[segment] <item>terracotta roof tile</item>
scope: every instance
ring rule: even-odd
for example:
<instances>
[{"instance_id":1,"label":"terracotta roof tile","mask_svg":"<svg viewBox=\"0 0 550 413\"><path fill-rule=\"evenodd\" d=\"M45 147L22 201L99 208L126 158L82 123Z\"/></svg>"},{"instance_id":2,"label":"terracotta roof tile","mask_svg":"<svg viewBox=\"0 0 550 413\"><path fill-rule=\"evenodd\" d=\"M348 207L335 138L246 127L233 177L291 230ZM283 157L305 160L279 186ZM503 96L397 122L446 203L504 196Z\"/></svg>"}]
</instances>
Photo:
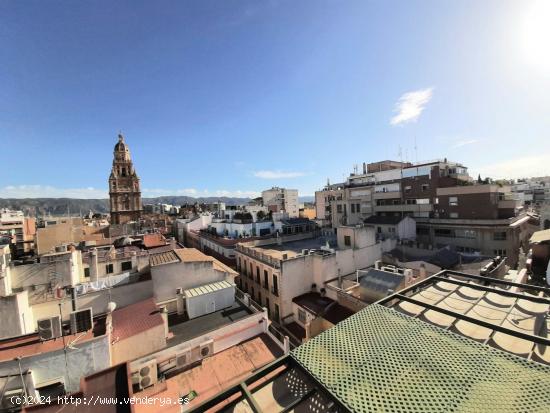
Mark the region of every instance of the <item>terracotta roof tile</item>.
<instances>
[{"instance_id":1,"label":"terracotta roof tile","mask_svg":"<svg viewBox=\"0 0 550 413\"><path fill-rule=\"evenodd\" d=\"M159 311L154 302L153 297L114 311L112 315L112 323L113 327L112 336L113 340L123 340L163 324L163 319Z\"/></svg>"},{"instance_id":2,"label":"terracotta roof tile","mask_svg":"<svg viewBox=\"0 0 550 413\"><path fill-rule=\"evenodd\" d=\"M153 233L155 234L147 234L143 235L143 245L147 248L152 248L161 246L166 245L166 240L162 234L158 233Z\"/></svg>"}]
</instances>

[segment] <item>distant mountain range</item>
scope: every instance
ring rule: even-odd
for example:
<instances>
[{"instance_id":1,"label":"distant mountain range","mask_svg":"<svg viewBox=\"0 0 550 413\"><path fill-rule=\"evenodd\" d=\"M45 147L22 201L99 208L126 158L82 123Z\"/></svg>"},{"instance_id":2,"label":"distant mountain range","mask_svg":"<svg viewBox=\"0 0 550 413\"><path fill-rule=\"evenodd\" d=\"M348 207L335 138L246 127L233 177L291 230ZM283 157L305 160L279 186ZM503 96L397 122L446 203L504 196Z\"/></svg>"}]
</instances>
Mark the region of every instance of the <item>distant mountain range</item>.
<instances>
[{"instance_id":1,"label":"distant mountain range","mask_svg":"<svg viewBox=\"0 0 550 413\"><path fill-rule=\"evenodd\" d=\"M109 213L109 199L87 199L65 198L24 198L20 199L8 198L0 198L0 208L7 208L17 210L22 210L26 215L35 216L51 215L56 216L66 215L69 213L72 215L85 214L91 211L95 213ZM252 198L222 197L201 197L197 198L186 196L163 196L152 198L142 198L143 204L151 204L162 203L180 206L185 204L223 202L227 205L243 205L249 202ZM300 202L312 202L315 198L310 196L308 197L300 197Z\"/></svg>"}]
</instances>

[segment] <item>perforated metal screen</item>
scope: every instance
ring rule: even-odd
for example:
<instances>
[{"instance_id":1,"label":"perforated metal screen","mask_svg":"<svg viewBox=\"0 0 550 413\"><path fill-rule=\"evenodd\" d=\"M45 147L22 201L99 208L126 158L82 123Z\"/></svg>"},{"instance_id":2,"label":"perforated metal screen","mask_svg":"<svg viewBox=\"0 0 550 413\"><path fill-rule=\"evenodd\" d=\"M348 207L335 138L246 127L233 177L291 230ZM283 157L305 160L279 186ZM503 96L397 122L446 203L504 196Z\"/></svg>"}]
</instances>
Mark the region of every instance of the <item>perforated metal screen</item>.
<instances>
[{"instance_id":1,"label":"perforated metal screen","mask_svg":"<svg viewBox=\"0 0 550 413\"><path fill-rule=\"evenodd\" d=\"M523 359L436 327L378 304L373 304L294 350L290 355L317 379L335 397L354 412L550 412L550 367Z\"/></svg>"}]
</instances>

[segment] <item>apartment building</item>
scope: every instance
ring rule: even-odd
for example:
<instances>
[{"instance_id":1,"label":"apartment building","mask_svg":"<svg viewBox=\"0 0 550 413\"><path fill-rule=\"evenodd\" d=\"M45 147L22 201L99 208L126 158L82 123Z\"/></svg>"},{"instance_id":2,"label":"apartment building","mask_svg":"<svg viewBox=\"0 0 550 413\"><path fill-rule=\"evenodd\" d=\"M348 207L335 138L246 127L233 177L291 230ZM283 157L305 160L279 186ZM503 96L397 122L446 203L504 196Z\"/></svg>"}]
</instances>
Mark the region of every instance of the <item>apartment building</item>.
<instances>
[{"instance_id":1,"label":"apartment building","mask_svg":"<svg viewBox=\"0 0 550 413\"><path fill-rule=\"evenodd\" d=\"M315 227L315 223L306 218L291 218L287 212L276 212L270 211L264 206L248 205L244 207L234 207L220 210L215 214L203 214L192 219L177 220L177 232L179 239L183 239L186 246L198 249L218 259L228 265L236 268L235 249L238 243L277 236L281 236L312 231Z\"/></svg>"},{"instance_id":2,"label":"apartment building","mask_svg":"<svg viewBox=\"0 0 550 413\"><path fill-rule=\"evenodd\" d=\"M325 283L353 273L357 270L371 266L381 257L383 251L392 249L395 244L389 240L386 244L376 241L375 229L370 226L339 227L337 237L330 231L324 235L314 234L300 234L284 239L261 240L238 244L236 251L240 276L237 281L239 288L247 293L259 304L267 308L271 319L283 325L290 325L299 341L305 337L306 320L300 317L293 302L294 298L310 292L325 293Z\"/></svg>"},{"instance_id":3,"label":"apartment building","mask_svg":"<svg viewBox=\"0 0 550 413\"><path fill-rule=\"evenodd\" d=\"M262 191L262 201L263 205L273 212L286 212L292 218L299 217L299 207L298 190L274 187L270 189Z\"/></svg>"},{"instance_id":4,"label":"apartment building","mask_svg":"<svg viewBox=\"0 0 550 413\"><path fill-rule=\"evenodd\" d=\"M23 211L15 211L7 209L2 209L0 212L0 235L10 237L12 246L12 251L15 257L31 254L35 247L36 222L35 218L29 217L25 217Z\"/></svg>"},{"instance_id":5,"label":"apartment building","mask_svg":"<svg viewBox=\"0 0 550 413\"><path fill-rule=\"evenodd\" d=\"M385 161L364 165L362 174L352 173L344 184L331 185L316 193L318 213L324 213L325 224L329 223L333 229L344 223L353 224L377 219L391 221L397 217L410 216L417 222L416 240L425 248L438 248L449 246L464 254L507 255L510 265L516 266L520 246L526 247L526 242L533 230L534 219L521 213L521 202L508 186L481 184L474 183L464 165L446 159L414 164Z\"/></svg>"}]
</instances>

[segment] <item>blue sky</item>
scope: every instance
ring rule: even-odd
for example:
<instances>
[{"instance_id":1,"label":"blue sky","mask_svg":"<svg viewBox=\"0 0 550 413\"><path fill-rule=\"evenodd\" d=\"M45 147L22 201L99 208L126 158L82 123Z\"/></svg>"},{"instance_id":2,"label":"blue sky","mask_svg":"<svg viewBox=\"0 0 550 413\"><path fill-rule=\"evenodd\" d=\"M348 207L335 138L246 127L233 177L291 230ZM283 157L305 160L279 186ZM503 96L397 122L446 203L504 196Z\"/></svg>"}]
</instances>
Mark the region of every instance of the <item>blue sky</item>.
<instances>
[{"instance_id":1,"label":"blue sky","mask_svg":"<svg viewBox=\"0 0 550 413\"><path fill-rule=\"evenodd\" d=\"M513 177L550 174L547 157L550 152L550 34L544 17L550 18L550 2L508 1L408 1L262 0L132 1L14 1L0 1L0 140L3 169L0 179L0 197L47 196L104 197L118 130L125 134L145 195L253 195L273 185L297 188L301 195L311 195L330 178L333 183L352 171L354 164L398 157L399 151L411 161L446 157L469 165L472 174Z\"/></svg>"}]
</instances>

